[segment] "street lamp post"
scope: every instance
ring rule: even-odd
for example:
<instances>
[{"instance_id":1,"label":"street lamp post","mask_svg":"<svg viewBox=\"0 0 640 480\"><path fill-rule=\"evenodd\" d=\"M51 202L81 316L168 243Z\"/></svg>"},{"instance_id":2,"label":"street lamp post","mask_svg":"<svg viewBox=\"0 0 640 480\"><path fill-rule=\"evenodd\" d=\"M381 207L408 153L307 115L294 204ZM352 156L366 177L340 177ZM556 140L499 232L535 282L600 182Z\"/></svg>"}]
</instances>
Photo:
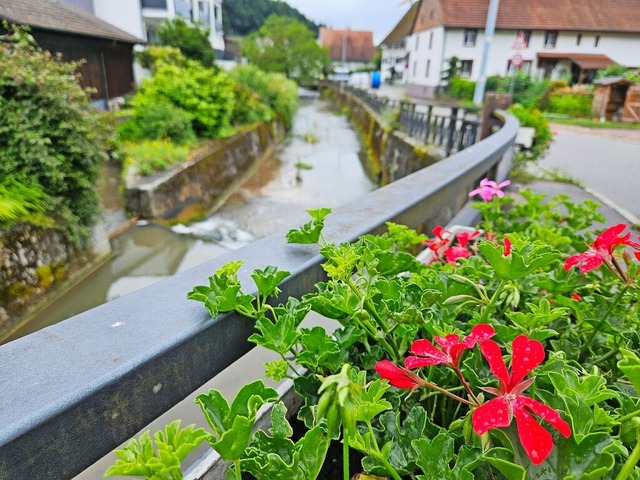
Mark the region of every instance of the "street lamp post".
<instances>
[{"instance_id":1,"label":"street lamp post","mask_svg":"<svg viewBox=\"0 0 640 480\"><path fill-rule=\"evenodd\" d=\"M484 40L483 52L480 67L479 77L475 87L473 101L475 104L479 104L483 102L486 85L486 72L490 48L494 36L498 10L499 6L499 0L490 0L489 8L486 22Z\"/></svg>"}]
</instances>

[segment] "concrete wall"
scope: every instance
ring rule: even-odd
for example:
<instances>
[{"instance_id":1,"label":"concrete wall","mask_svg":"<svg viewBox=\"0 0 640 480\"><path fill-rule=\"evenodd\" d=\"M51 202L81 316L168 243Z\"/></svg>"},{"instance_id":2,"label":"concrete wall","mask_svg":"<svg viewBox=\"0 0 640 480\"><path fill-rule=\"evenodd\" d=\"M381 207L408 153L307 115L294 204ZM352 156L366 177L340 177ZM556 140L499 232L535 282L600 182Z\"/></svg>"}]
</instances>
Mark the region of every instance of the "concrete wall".
<instances>
[{"instance_id":1,"label":"concrete wall","mask_svg":"<svg viewBox=\"0 0 640 480\"><path fill-rule=\"evenodd\" d=\"M284 126L280 120L274 122L257 124L227 139L215 142L197 151L192 159L162 174L149 178L136 178L131 175L126 180L126 205L130 213L145 218L174 219L189 220L217 209L260 161L270 155L285 133Z\"/></svg>"},{"instance_id":2,"label":"concrete wall","mask_svg":"<svg viewBox=\"0 0 640 480\"><path fill-rule=\"evenodd\" d=\"M445 158L445 153L442 148L431 145L426 145L400 131L395 130L381 119L367 106L357 98L347 93L333 90L334 100L350 111L350 117L358 132L368 161L365 168L372 179L382 185L390 183Z\"/></svg>"},{"instance_id":3,"label":"concrete wall","mask_svg":"<svg viewBox=\"0 0 640 480\"><path fill-rule=\"evenodd\" d=\"M29 307L35 304L37 300L57 286L67 277L74 264L85 255L65 231L49 228L36 227L29 224L19 224L6 231L0 231L0 337L18 323Z\"/></svg>"}]
</instances>

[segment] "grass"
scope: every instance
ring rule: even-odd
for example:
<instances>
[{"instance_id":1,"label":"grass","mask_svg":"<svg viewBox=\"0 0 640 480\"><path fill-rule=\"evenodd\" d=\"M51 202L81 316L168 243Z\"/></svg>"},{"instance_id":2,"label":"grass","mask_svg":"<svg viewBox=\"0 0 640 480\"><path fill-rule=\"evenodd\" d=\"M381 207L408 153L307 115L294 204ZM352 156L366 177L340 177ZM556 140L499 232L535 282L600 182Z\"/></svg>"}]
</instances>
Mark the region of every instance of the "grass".
<instances>
[{"instance_id":1,"label":"grass","mask_svg":"<svg viewBox=\"0 0 640 480\"><path fill-rule=\"evenodd\" d=\"M176 164L181 163L189 157L190 146L177 146L166 140L146 140L138 143L125 143L122 148L126 157L127 164L132 164L140 175L147 176L166 170Z\"/></svg>"},{"instance_id":2,"label":"grass","mask_svg":"<svg viewBox=\"0 0 640 480\"><path fill-rule=\"evenodd\" d=\"M306 143L312 144L316 144L319 142L319 138L316 134L311 132L308 132L304 134L303 138Z\"/></svg>"},{"instance_id":3,"label":"grass","mask_svg":"<svg viewBox=\"0 0 640 480\"><path fill-rule=\"evenodd\" d=\"M606 128L632 130L640 130L640 123L631 123L613 122L609 121L601 122L597 120L568 117L560 117L548 114L542 114L549 122L558 124L578 126L590 128Z\"/></svg>"}]
</instances>

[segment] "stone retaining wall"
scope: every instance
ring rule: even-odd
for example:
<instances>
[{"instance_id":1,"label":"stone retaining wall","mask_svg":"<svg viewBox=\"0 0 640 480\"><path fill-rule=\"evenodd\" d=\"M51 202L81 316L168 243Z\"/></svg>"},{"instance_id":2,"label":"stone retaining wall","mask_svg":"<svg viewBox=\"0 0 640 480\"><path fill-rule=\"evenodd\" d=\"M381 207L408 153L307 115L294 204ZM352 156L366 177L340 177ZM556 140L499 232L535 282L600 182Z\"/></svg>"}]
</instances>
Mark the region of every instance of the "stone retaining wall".
<instances>
[{"instance_id":1,"label":"stone retaining wall","mask_svg":"<svg viewBox=\"0 0 640 480\"><path fill-rule=\"evenodd\" d=\"M331 89L334 101L344 108L348 109L351 120L360 134L363 147L366 151L370 164L367 169L373 180L382 185L390 183L445 158L446 154L443 148L433 145L427 145L394 128L387 122L381 118L359 99L346 92L342 92L331 87L321 86L321 89Z\"/></svg>"},{"instance_id":2,"label":"stone retaining wall","mask_svg":"<svg viewBox=\"0 0 640 480\"><path fill-rule=\"evenodd\" d=\"M30 306L34 305L37 301L64 281L68 276L72 266L87 255L64 230L38 227L28 224L19 224L6 231L0 231L0 337L9 331L20 321Z\"/></svg>"},{"instance_id":3,"label":"stone retaining wall","mask_svg":"<svg viewBox=\"0 0 640 480\"><path fill-rule=\"evenodd\" d=\"M126 208L131 214L145 218L188 220L211 212L220 206L261 160L271 154L285 133L284 125L280 120L268 123L258 123L227 139L215 142L197 151L192 159L172 169L155 176L141 179L131 176L126 179Z\"/></svg>"}]
</instances>

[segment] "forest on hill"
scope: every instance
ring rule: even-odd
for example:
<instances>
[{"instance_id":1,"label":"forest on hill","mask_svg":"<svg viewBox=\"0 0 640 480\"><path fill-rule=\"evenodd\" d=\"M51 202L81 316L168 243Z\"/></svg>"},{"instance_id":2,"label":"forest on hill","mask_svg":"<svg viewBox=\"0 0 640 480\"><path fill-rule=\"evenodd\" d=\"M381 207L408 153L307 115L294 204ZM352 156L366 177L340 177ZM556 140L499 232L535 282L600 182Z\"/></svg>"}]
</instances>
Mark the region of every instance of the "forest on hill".
<instances>
[{"instance_id":1,"label":"forest on hill","mask_svg":"<svg viewBox=\"0 0 640 480\"><path fill-rule=\"evenodd\" d=\"M308 27L317 37L319 29L319 25L315 23L286 2L281 0L224 0L223 5L223 19L225 34L232 35L244 36L259 29L270 15L274 14L293 18Z\"/></svg>"}]
</instances>

